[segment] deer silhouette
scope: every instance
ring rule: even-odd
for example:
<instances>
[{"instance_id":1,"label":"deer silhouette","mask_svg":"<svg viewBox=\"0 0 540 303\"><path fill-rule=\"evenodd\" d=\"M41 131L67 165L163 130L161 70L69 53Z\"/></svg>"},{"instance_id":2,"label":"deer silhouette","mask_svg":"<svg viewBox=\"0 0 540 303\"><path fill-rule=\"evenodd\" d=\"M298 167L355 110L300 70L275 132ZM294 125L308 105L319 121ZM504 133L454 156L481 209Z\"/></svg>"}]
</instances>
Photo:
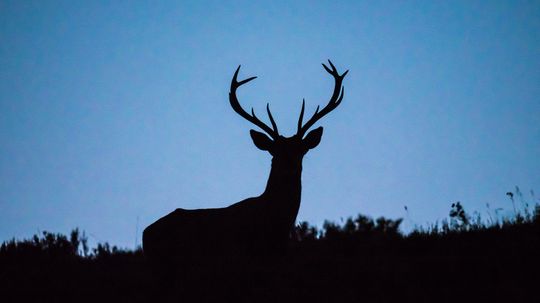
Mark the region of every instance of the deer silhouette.
<instances>
[{"instance_id":1,"label":"deer silhouette","mask_svg":"<svg viewBox=\"0 0 540 303\"><path fill-rule=\"evenodd\" d=\"M252 109L250 114L243 109L237 98L236 92L238 88L256 78L252 77L241 81L237 81L240 65L232 78L229 96L230 104L234 111L266 133L250 130L251 137L256 147L271 154L273 158L270 174L265 191L258 197L249 198L224 208L187 210L179 208L168 214L147 227L143 233L143 248L145 255L151 258L161 260L177 256L224 255L263 255L283 252L286 247L290 232L294 226L301 200L301 181L302 161L305 154L319 144L323 133L323 128L319 127L304 135L318 120L339 106L344 96L343 80L348 71L340 75L329 59L330 68L323 64L324 69L334 78L335 86L330 101L321 111L318 106L312 117L303 125L305 100L303 100L296 134L290 137L284 137L280 135L268 104L266 108L272 127L271 128L260 120Z\"/></svg>"}]
</instances>

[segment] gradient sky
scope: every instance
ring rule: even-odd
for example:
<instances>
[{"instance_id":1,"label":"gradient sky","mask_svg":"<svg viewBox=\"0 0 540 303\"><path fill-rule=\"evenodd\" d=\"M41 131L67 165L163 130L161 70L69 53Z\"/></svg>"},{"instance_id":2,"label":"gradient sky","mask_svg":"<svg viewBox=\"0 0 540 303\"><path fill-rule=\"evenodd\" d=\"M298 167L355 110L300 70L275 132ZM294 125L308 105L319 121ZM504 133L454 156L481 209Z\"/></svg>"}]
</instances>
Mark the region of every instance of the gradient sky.
<instances>
[{"instance_id":1,"label":"gradient sky","mask_svg":"<svg viewBox=\"0 0 540 303\"><path fill-rule=\"evenodd\" d=\"M338 220L361 213L372 216L405 217L404 229L446 218L452 202L461 201L467 211L487 215L487 203L509 216L512 206L505 193L520 185L527 202L539 201L529 190L540 191L540 9L539 1L244 1L158 1L0 1L0 241L31 236L41 230L66 233L76 226L86 231L92 241L105 241L124 247L134 247L144 227L176 208L222 207L263 192L270 168L270 155L255 148L248 134L252 126L231 110L227 96L233 71L242 63L240 78L260 77L238 91L241 103L265 118L265 104L269 102L281 131L289 136L294 132L303 96L309 113L329 100L334 82L319 64L330 58L340 71L351 70L345 81L345 97L341 106L317 124L325 127L321 144L304 158L302 203L298 219L320 225L324 219Z\"/></svg>"}]
</instances>

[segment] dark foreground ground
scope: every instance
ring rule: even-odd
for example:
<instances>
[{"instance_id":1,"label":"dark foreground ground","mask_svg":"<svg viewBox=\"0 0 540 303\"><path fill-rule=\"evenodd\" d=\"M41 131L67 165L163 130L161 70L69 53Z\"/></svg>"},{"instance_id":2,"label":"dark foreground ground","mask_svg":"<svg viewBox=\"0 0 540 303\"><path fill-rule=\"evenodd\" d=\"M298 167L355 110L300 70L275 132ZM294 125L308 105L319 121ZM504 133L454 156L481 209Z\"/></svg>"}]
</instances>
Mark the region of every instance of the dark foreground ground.
<instances>
[{"instance_id":1,"label":"dark foreground ground","mask_svg":"<svg viewBox=\"0 0 540 303\"><path fill-rule=\"evenodd\" d=\"M328 302L540 302L540 221L538 217L525 221L489 226L456 226L445 230L416 232L405 237L397 232L398 221L369 222L359 217L357 221L349 221L343 226L329 225L320 233L305 226L299 228L290 243L290 248L286 256L244 260L201 258L190 262L192 269L188 272L170 265L171 274L168 278L157 275L147 263L141 251L122 251L102 245L89 254L81 250L80 236L72 233L71 238L47 233L30 240L5 242L0 251L0 302Z\"/></svg>"}]
</instances>

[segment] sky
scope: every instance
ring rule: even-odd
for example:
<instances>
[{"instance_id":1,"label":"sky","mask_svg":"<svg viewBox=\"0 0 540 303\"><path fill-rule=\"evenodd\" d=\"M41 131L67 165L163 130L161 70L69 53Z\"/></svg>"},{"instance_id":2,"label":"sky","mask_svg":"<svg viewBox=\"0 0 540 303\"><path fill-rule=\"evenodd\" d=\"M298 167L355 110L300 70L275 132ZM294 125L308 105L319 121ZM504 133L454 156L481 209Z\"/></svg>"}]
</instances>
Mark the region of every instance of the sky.
<instances>
[{"instance_id":1,"label":"sky","mask_svg":"<svg viewBox=\"0 0 540 303\"><path fill-rule=\"evenodd\" d=\"M519 186L525 203L540 204L540 1L264 1L1 1L0 13L0 240L27 238L40 231L67 233L75 227L85 231L92 242L106 242L131 249L140 242L143 228L177 208L224 207L263 192L269 174L271 155L254 147L248 132L254 127L231 110L228 95L231 77L241 63L240 79L259 76L238 91L240 102L264 118L267 101L283 135L294 135L302 100L306 98L306 115L329 101L334 82L320 65L330 58L340 71L351 70L344 81L345 96L341 105L314 126L325 126L321 144L307 154L303 162L302 201L298 219L320 226L325 219L337 222L360 213L375 217L404 218L404 230L446 219L452 203L460 200L468 212L489 216L512 216L512 205L505 193Z\"/></svg>"}]
</instances>

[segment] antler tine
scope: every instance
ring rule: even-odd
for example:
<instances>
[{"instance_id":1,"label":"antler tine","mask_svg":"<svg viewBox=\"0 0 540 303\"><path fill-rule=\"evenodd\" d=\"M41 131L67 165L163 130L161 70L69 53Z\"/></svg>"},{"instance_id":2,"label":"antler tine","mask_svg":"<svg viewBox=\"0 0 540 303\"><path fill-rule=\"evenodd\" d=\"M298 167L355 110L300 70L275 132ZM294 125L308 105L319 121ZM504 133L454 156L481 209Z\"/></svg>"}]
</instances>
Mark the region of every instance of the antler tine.
<instances>
[{"instance_id":1,"label":"antler tine","mask_svg":"<svg viewBox=\"0 0 540 303\"><path fill-rule=\"evenodd\" d=\"M325 70L334 77L335 85L333 93L331 98L328 103L323 109L319 111L319 106L311 118L304 125L300 127L303 116L304 108L304 103L302 107L301 117L299 123L298 131L298 135L303 136L308 129L320 119L327 114L335 109L341 102L343 98L344 94L344 87L342 86L342 82L344 78L347 74L348 70L341 75L340 76L336 68L330 60L328 60L331 69L327 67L324 63L322 64Z\"/></svg>"},{"instance_id":2,"label":"antler tine","mask_svg":"<svg viewBox=\"0 0 540 303\"><path fill-rule=\"evenodd\" d=\"M302 127L304 113L305 107L305 99L303 99L301 110L298 122L298 127L297 134L300 134Z\"/></svg>"},{"instance_id":3,"label":"antler tine","mask_svg":"<svg viewBox=\"0 0 540 303\"><path fill-rule=\"evenodd\" d=\"M269 118L273 128L273 131L277 134L279 134L278 130L277 125L274 120L269 107L269 103L267 103L267 107L266 107Z\"/></svg>"},{"instance_id":4,"label":"antler tine","mask_svg":"<svg viewBox=\"0 0 540 303\"><path fill-rule=\"evenodd\" d=\"M270 136L275 139L279 136L277 126L271 114L268 103L267 106L267 111L271 122L273 127L273 130L263 122L257 118L252 108L251 115L244 110L241 106L237 98L236 93L237 88L244 84L250 82L258 77L251 77L241 81L236 80L241 66L240 65L235 72L233 78L231 82L231 86L230 90L229 97L230 104L233 110L245 119L251 122L266 132Z\"/></svg>"}]
</instances>

